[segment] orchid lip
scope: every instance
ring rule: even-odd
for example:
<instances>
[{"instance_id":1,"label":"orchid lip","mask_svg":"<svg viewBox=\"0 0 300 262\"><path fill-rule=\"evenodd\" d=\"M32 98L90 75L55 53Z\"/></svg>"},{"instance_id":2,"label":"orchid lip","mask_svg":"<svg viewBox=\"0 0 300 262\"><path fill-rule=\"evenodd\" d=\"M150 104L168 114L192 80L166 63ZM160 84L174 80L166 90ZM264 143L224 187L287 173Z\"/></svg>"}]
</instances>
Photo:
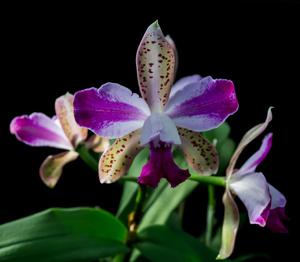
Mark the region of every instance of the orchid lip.
<instances>
[{"instance_id":1,"label":"orchid lip","mask_svg":"<svg viewBox=\"0 0 300 262\"><path fill-rule=\"evenodd\" d=\"M190 175L188 171L179 168L174 162L171 149L172 149L172 145L160 141L158 144L154 145L153 141L150 144L150 158L148 162L144 165L140 177L139 175L138 182L142 184L155 188L163 177L170 183L171 187L175 187L179 184L186 180Z\"/></svg>"}]
</instances>

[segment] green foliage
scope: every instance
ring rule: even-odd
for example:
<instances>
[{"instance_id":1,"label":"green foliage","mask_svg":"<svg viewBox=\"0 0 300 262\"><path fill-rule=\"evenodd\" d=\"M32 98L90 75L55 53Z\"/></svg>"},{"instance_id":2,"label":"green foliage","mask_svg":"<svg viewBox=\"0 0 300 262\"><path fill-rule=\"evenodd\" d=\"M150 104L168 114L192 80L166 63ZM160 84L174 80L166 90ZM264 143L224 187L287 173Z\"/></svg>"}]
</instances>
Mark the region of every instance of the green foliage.
<instances>
[{"instance_id":1,"label":"green foliage","mask_svg":"<svg viewBox=\"0 0 300 262\"><path fill-rule=\"evenodd\" d=\"M194 181L187 181L174 188L172 188L168 185L165 186L159 195L158 200L153 202L153 203L146 212L140 224L139 229L140 230L151 225L162 225L166 223L171 214L186 197L197 187L198 183Z\"/></svg>"},{"instance_id":2,"label":"green foliage","mask_svg":"<svg viewBox=\"0 0 300 262\"><path fill-rule=\"evenodd\" d=\"M125 244L127 237L127 231L126 227L128 215L134 209L139 184L128 181L124 184L123 192L116 218L109 213L100 209L85 208L63 209L52 209L12 222L0 226L0 261L12 262L27 261L34 262L41 261L45 262L90 261L109 258L115 256L113 261L123 261L129 248ZM220 244L220 231L212 241L212 249L207 247L200 241L187 234L181 230L181 214L174 212L186 198L197 186L198 182L189 180L172 189L166 181L162 180L157 189L146 189L146 198L142 203L142 218L139 222L137 240L129 245L134 251L130 261L144 261L144 258L154 262L167 261L207 262L214 261L217 254L217 248ZM229 137L230 129L229 124L225 123L218 128L203 134L211 141L217 141L217 148L220 158L219 174L223 173L235 148L234 142ZM149 158L149 150L146 148L137 155L128 172L127 176L138 178L143 166ZM182 168L189 168L180 150L174 149L173 156L176 164Z\"/></svg>"},{"instance_id":3,"label":"green foliage","mask_svg":"<svg viewBox=\"0 0 300 262\"><path fill-rule=\"evenodd\" d=\"M215 261L217 253L204 245L203 243L182 231L180 230L175 230L165 226L152 226L140 231L138 235L139 241L134 245L141 253L145 257L151 261L156 262L168 261L177 262L183 262L181 261L190 262L205 262ZM228 262L231 260L223 260Z\"/></svg>"},{"instance_id":4,"label":"green foliage","mask_svg":"<svg viewBox=\"0 0 300 262\"><path fill-rule=\"evenodd\" d=\"M62 209L54 208L0 226L0 261L5 262L18 262L22 261L39 262L65 262L70 261L74 262L81 261L90 261L128 251L124 243L127 235L127 230L120 221L115 218L109 213L100 209L84 208L80 208Z\"/></svg>"}]
</instances>

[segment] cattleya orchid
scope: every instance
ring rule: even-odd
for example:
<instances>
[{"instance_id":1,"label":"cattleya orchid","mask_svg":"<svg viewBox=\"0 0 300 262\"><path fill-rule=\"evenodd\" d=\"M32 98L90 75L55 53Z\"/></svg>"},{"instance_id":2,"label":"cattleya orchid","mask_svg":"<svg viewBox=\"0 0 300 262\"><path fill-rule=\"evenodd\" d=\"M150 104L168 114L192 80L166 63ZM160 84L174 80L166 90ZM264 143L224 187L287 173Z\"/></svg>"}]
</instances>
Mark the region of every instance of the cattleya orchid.
<instances>
[{"instance_id":1,"label":"cattleya orchid","mask_svg":"<svg viewBox=\"0 0 300 262\"><path fill-rule=\"evenodd\" d=\"M180 169L173 161L172 152L172 145L179 145L189 166L202 175L210 175L216 173L218 166L218 157L215 147L199 133L218 127L230 115L237 111L238 105L233 83L229 80L206 77L202 78L198 75L189 76L181 79L173 85L176 68L176 52L174 43L170 38L164 36L157 22L155 22L147 29L137 50L136 61L138 81L142 98L125 87L115 83L106 83L98 89L91 88L80 91L75 94L74 104L75 118L79 125L88 128L98 135L110 138L116 138L114 143L101 157L99 164L99 175L101 183L110 183L115 181L125 174L137 153L145 146L149 144L150 152L150 158L143 168L138 179L139 183L153 187L157 186L161 178L166 178L173 188L189 177L188 171Z\"/></svg>"},{"instance_id":2,"label":"cattleya orchid","mask_svg":"<svg viewBox=\"0 0 300 262\"><path fill-rule=\"evenodd\" d=\"M256 172L256 167L264 160L271 148L272 142L272 132L266 135L259 150L246 161L239 170L234 168L238 158L246 146L264 131L272 119L272 113L270 108L265 122L258 125L249 130L244 136L241 141L232 157L226 172L227 179L226 190L223 196L223 201L225 208L225 212L222 233L222 246L218 258L223 259L229 257L233 250L239 223L239 214L237 206L232 195L238 196L244 204L247 209L249 218L251 224L257 224L263 227L268 226L272 231L284 233L288 231L281 220L286 219L284 209L286 202L285 197L275 188L267 182L264 176L261 172Z\"/></svg>"},{"instance_id":3,"label":"cattleya orchid","mask_svg":"<svg viewBox=\"0 0 300 262\"><path fill-rule=\"evenodd\" d=\"M56 184L61 176L64 165L76 159L79 155L76 151L77 146L81 143L86 140L89 131L85 128L79 127L74 118L73 109L73 104L74 96L68 93L67 94L58 98L55 103L56 116L50 118L42 113L34 113L30 115L26 115L15 117L10 124L10 132L15 135L16 135L17 139L31 146L47 146L67 150L67 151L55 155L51 155L46 158L41 165L39 173L42 180L48 187L53 188ZM109 145L109 140L94 136L86 142L86 146L97 152L103 152Z\"/></svg>"},{"instance_id":4,"label":"cattleya orchid","mask_svg":"<svg viewBox=\"0 0 300 262\"><path fill-rule=\"evenodd\" d=\"M216 187L224 188L223 201L225 213L222 229L222 243L217 259L224 259L230 256L233 251L239 223L239 211L234 197L238 197L247 209L250 223L269 227L272 231L287 232L285 211L286 199L279 191L267 182L263 174L255 170L264 159L272 147L272 133L266 134L258 151L253 155L237 170L236 165L237 161L244 148L265 130L272 118L271 107L265 121L249 130L244 136L234 153L234 141L228 136L230 128L226 123L216 130L203 134L211 140L203 137L201 133L218 127L231 115L237 111L238 103L232 81L196 75L185 77L174 83L177 66L177 51L172 38L164 36L157 22L148 27L137 50L136 59L137 75L141 97L120 84L108 82L99 88L90 88L77 92L74 96L68 93L56 99L55 104L56 115L51 118L42 113L36 113L16 117L11 121L10 130L20 141L32 146L47 146L67 150L59 154L48 156L40 166L40 177L47 186L53 188L62 174L63 166L79 157L100 176L100 183L112 183L119 179L128 171L129 175L122 178L123 192L118 210L115 214L99 208L50 209L26 218L0 226L0 258L4 257L4 261L45 261L67 261L78 260L79 252L81 261L127 261L134 257L139 260L156 261L162 258L167 261L212 261L215 257L215 244L212 238L215 227ZM180 206L199 184L208 186L206 227L204 237L200 239L191 237L183 229L170 227L168 222L174 215L178 223L184 218L185 212ZM164 185L156 190L149 190L145 185L155 188L164 177L173 188L184 181L190 176L190 182L174 189ZM220 154L221 170L229 162L225 176L210 176L218 171ZM180 168L174 161L172 150L179 147L174 153L174 158L187 169ZM88 129L96 133L88 139ZM136 155L145 147L151 151L145 150L136 158ZM142 184L133 187L126 182ZM99 155L91 151L102 153L98 164ZM115 139L110 146L109 138ZM153 244L160 248L152 248Z\"/></svg>"}]
</instances>

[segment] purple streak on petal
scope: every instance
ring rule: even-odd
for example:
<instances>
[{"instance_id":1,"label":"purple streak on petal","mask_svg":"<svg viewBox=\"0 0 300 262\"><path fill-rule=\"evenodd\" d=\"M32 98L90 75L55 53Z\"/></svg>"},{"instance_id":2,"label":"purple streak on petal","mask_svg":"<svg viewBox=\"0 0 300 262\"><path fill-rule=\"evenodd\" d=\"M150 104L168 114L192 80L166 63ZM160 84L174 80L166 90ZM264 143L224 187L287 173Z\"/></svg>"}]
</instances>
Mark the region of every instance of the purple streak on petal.
<instances>
[{"instance_id":1,"label":"purple streak on petal","mask_svg":"<svg viewBox=\"0 0 300 262\"><path fill-rule=\"evenodd\" d=\"M175 95L170 98L165 110L165 113L171 117L177 126L199 132L209 130L215 128L224 122L228 116L236 112L238 108L238 104L233 83L229 80L219 79L215 80L210 77L205 77L199 81L185 86L182 90L178 91Z\"/></svg>"},{"instance_id":2,"label":"purple streak on petal","mask_svg":"<svg viewBox=\"0 0 300 262\"><path fill-rule=\"evenodd\" d=\"M80 91L75 94L74 105L75 118L79 125L90 129L97 134L103 136L114 138L122 137L143 126L144 121L150 113L150 111L146 102L128 89L118 84L111 83L107 83L98 89L94 88L91 88Z\"/></svg>"},{"instance_id":3,"label":"purple streak on petal","mask_svg":"<svg viewBox=\"0 0 300 262\"><path fill-rule=\"evenodd\" d=\"M59 125L54 122L56 121L41 113L34 113L28 116L26 115L15 117L10 124L10 132L16 136L18 140L22 142L31 146L46 146L64 149L70 150L73 148L71 144L65 135L62 129Z\"/></svg>"},{"instance_id":4,"label":"purple streak on petal","mask_svg":"<svg viewBox=\"0 0 300 262\"><path fill-rule=\"evenodd\" d=\"M261 226L265 226L270 213L270 202L268 205L259 216L255 219L255 223L253 224L257 224Z\"/></svg>"},{"instance_id":5,"label":"purple streak on petal","mask_svg":"<svg viewBox=\"0 0 300 262\"><path fill-rule=\"evenodd\" d=\"M246 161L239 171L240 172L246 173L255 171L256 167L263 161L268 154L271 148L272 144L272 133L268 133L270 134L266 135L259 150Z\"/></svg>"},{"instance_id":6,"label":"purple streak on petal","mask_svg":"<svg viewBox=\"0 0 300 262\"><path fill-rule=\"evenodd\" d=\"M178 167L174 162L171 149L171 145L161 142L160 141L159 147L155 147L152 142L150 145L150 158L148 162L144 166L138 180L139 184L144 184L154 188L157 186L161 178L165 178L170 183L171 187L175 187L179 184L184 181L190 176L187 170L183 170Z\"/></svg>"},{"instance_id":7,"label":"purple streak on petal","mask_svg":"<svg viewBox=\"0 0 300 262\"><path fill-rule=\"evenodd\" d=\"M236 163L240 155L248 144L254 140L257 137L265 130L272 119L272 107L269 107L266 119L264 122L259 124L248 130L241 140L236 149L231 159L227 168L226 173L227 177L229 177L232 175L235 168Z\"/></svg>"},{"instance_id":8,"label":"purple streak on petal","mask_svg":"<svg viewBox=\"0 0 300 262\"><path fill-rule=\"evenodd\" d=\"M288 220L288 217L286 216L284 208L278 207L279 208L271 209L270 212L267 222L267 227L271 229L271 231L279 233L288 233L288 229L287 228L284 224L285 223L283 222Z\"/></svg>"},{"instance_id":9,"label":"purple streak on petal","mask_svg":"<svg viewBox=\"0 0 300 262\"><path fill-rule=\"evenodd\" d=\"M203 78L199 75L195 74L190 76L184 77L180 79L173 85L170 93L170 97L174 96L177 92L181 90L186 86L192 83L194 83L199 81Z\"/></svg>"}]
</instances>

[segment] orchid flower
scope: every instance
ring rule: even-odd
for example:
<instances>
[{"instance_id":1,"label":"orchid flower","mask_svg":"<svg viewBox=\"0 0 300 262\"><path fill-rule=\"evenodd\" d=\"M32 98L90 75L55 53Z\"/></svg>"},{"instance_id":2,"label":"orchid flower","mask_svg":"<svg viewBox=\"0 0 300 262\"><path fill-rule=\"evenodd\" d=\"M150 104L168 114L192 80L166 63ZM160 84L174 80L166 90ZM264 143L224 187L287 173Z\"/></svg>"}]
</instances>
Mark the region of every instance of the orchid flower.
<instances>
[{"instance_id":1,"label":"orchid flower","mask_svg":"<svg viewBox=\"0 0 300 262\"><path fill-rule=\"evenodd\" d=\"M94 88L85 89L76 93L74 101L75 119L79 125L88 128L98 135L116 139L115 143L101 157L99 164L99 175L101 183L110 183L115 181L125 174L137 153L145 146L149 144L150 152L150 158L143 168L141 174L138 179L139 183L153 187L157 186L161 178L166 178L173 188L188 178L189 174L187 170L180 169L174 162L172 155L172 146L177 145L181 147L187 162L194 170L203 175L210 175L217 172L218 164L218 157L215 147L198 133L215 128L225 121L227 117L237 111L238 105L233 83L229 80L219 79L215 80L210 77L201 78L198 74L181 79L172 86L176 69L176 51L173 41L168 37L164 36L157 22L148 27L137 50L136 61L138 81L142 98L122 85L114 83L106 83L98 89Z\"/></svg>"},{"instance_id":2,"label":"orchid flower","mask_svg":"<svg viewBox=\"0 0 300 262\"><path fill-rule=\"evenodd\" d=\"M237 231L239 224L239 215L238 208L233 198L233 195L238 196L245 206L248 212L250 223L269 227L272 231L284 233L288 231L281 220L286 219L284 208L286 204L286 199L279 191L267 182L264 176L261 172L256 172L257 166L264 160L271 148L272 142L272 132L266 135L259 150L254 154L244 163L240 169L234 169L238 158L246 146L264 131L272 119L272 113L270 107L265 122L258 125L249 130L244 136L241 141L232 157L226 172L227 180L225 192L223 196L223 200L225 211L222 233L222 245L217 259L224 259L230 256L233 250Z\"/></svg>"},{"instance_id":3,"label":"orchid flower","mask_svg":"<svg viewBox=\"0 0 300 262\"><path fill-rule=\"evenodd\" d=\"M67 151L54 155L48 156L43 162L39 171L41 179L48 187L53 188L61 176L64 165L76 159L79 155L76 151L76 147L86 139L88 130L84 128L79 127L74 118L73 105L74 96L68 93L67 94L58 98L55 103L56 116L50 118L42 113L34 113L30 115L26 115L15 117L10 124L10 132L15 135L16 135L17 139L31 146L47 146L67 150ZM93 136L87 142L87 146L97 152L104 151L109 145L108 140Z\"/></svg>"}]
</instances>

